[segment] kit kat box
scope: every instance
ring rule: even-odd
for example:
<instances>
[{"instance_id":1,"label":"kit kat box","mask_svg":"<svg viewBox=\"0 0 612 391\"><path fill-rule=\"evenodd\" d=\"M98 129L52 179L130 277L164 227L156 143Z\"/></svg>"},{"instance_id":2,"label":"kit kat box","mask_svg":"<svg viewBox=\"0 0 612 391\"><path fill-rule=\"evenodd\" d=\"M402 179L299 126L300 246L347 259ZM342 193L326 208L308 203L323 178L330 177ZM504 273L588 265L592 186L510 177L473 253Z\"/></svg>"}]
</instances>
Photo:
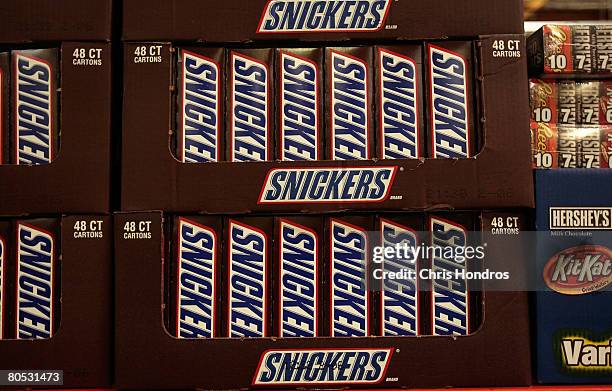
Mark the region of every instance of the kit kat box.
<instances>
[{"instance_id":1,"label":"kit kat box","mask_svg":"<svg viewBox=\"0 0 612 391\"><path fill-rule=\"evenodd\" d=\"M538 237L536 278L539 282L535 299L536 376L539 383L611 383L612 371L609 352L612 341L612 313L609 306L612 301L612 208L609 195L612 190L612 177L607 170L573 169L569 170L549 170L536 172L536 221Z\"/></svg>"}]
</instances>

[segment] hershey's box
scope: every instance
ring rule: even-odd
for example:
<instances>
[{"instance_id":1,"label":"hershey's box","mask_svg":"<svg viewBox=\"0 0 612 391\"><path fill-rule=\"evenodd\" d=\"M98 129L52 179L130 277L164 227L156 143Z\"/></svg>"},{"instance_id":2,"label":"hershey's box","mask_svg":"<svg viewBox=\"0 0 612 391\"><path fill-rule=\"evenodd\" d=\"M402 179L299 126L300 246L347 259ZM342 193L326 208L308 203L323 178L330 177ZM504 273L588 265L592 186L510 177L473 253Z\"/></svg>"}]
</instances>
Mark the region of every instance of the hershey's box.
<instances>
[{"instance_id":1,"label":"hershey's box","mask_svg":"<svg viewBox=\"0 0 612 391\"><path fill-rule=\"evenodd\" d=\"M536 187L538 243L537 250L537 286L535 319L537 380L542 383L612 383L612 371L610 351L612 343L612 284L612 184L612 173L607 170L572 169L536 171Z\"/></svg>"}]
</instances>

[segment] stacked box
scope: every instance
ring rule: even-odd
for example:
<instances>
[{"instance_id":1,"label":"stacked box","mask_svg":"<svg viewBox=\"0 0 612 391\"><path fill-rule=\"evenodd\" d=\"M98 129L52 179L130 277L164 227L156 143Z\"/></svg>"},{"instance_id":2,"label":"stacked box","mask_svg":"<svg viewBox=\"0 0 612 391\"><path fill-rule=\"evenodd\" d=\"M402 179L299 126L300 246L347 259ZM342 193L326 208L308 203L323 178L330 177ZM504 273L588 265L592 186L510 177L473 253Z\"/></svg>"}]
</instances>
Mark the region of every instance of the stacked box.
<instances>
[{"instance_id":1,"label":"stacked box","mask_svg":"<svg viewBox=\"0 0 612 391\"><path fill-rule=\"evenodd\" d=\"M491 229L485 220L496 213L453 211L527 207L533 205L527 134L517 134L508 117L528 125L522 28L506 28L523 7L516 1L493 6L482 0L403 3L386 0L348 1L227 0L222 6L211 0L187 0L145 5L142 0L124 1L124 107L122 209L161 212L117 214L117 224L152 222L152 238L134 242L117 235L117 347L117 386L121 388L372 388L402 388L529 383L530 373L526 293L487 291L487 301L469 283L441 274L435 298L424 290L427 286L416 273L430 268L431 256L373 262L378 243L429 246L431 235L442 241L455 230L428 232L425 222L428 215L456 220L471 230ZM178 311L167 276L156 265L168 254L167 247L183 247L164 222L178 217L189 220L221 219L224 240L221 273L221 336L175 339L170 326L162 327L166 305ZM177 108L169 105L183 94L174 86L177 49L199 46L226 47L226 162L188 165L168 155L168 123L176 123ZM390 282L377 281L375 273L397 273L407 267L413 276ZM202 364L201 372L173 360L152 360L159 353ZM160 51L153 63L137 63L137 49ZM450 247L457 248L475 236L462 231L463 239L451 235ZM503 255L494 253L490 264L501 268ZM440 372L439 362L453 362L452 370ZM145 263L152 265L137 276L130 273ZM217 368L233 368L231 377L213 371ZM516 362L515 372L508 374L504 362ZM136 287L141 294L135 311L136 298L128 293ZM492 346L487 355L473 355L485 346ZM457 256L447 262L460 271ZM137 353L142 365L130 365ZM475 9L482 18L473 24ZM487 322L480 321L487 306ZM148 19L151 9L158 18Z\"/></svg>"},{"instance_id":2,"label":"stacked box","mask_svg":"<svg viewBox=\"0 0 612 391\"><path fill-rule=\"evenodd\" d=\"M0 53L0 164L0 182L17 191L0 192L0 214L5 216L38 215L51 215L61 213L108 213L110 206L110 194L111 148L110 144L111 112L111 48L108 42L84 42L68 42L59 38L59 42L35 41L24 50L23 41L32 41L29 37L7 42L0 31L0 42L4 42L2 48L9 51ZM33 166L50 166L42 169Z\"/></svg>"},{"instance_id":3,"label":"stacked box","mask_svg":"<svg viewBox=\"0 0 612 391\"><path fill-rule=\"evenodd\" d=\"M480 230L488 232L487 267L494 271L512 273L515 282L523 281L529 248L516 239L525 228L524 214L508 212L463 212L358 214L267 217L247 216L216 217L210 216L171 217L171 237L163 237L162 213L118 213L117 227L135 227L135 233L117 230L117 347L148 355L161 349L172 355L180 354L205 365L213 356L216 364L233 363L238 368L231 378L212 376L210 371L179 370L177 364L145 361L144 370L155 368L155 382L183 387L191 383L222 389L229 385L251 384L289 386L299 382L319 386L318 376L323 376L327 384L352 385L380 381L379 387L395 387L397 382L384 379L397 377L403 384L406 368L412 360L396 350L422 353L426 362L436 362L440 353L446 358L459 355L458 367L474 376L483 376L482 372L469 369L474 361L506 363L509 355L521 363L520 373L530 379L528 318L518 315L527 311L525 292L488 290L484 299L482 280L462 280L454 275L455 271L479 272L482 265L478 262L466 264L458 253L422 253L416 261L391 257L377 263L375 245L423 247L432 244L445 250L479 244ZM352 357L372 365L373 372L368 376L353 371L353 361L349 360L346 378L321 372L316 361L335 358L343 359ZM227 261L216 278L212 278L213 238L221 220L227 240L222 250ZM173 260L165 270L170 280L160 272L168 242L173 255L180 248L180 301L173 299L177 272ZM198 313L188 319L182 315L179 324L181 342L177 340L175 321L165 322L168 333L160 326L167 316L159 308L168 308L170 313ZM207 282L198 279L197 290L188 286L194 279L195 263L208 266ZM204 319L211 315L222 318L221 333L207 332ZM130 354L117 356L119 376L125 380ZM414 271L382 282L376 278L376 270L388 273ZM486 358L474 356L472 351L483 346L496 347ZM499 378L500 372L486 380L487 384L509 384L511 377ZM178 370L189 377L183 382L170 379L165 375ZM223 304L215 309L211 308L213 287ZM288 363L295 361L302 370L302 376ZM142 309L136 314L130 310L137 301ZM140 226L151 227L145 236L138 231ZM424 379L415 385L439 385ZM143 294L137 296L126 294L134 289ZM141 269L142 262L150 263L153 267ZM508 254L516 261L511 264L506 263ZM440 376L439 372L430 370L428 376ZM430 280L433 286L433 294L427 291ZM509 342L513 347L511 353L505 348ZM128 273L139 269L138 276ZM421 335L433 338L409 338ZM242 364L261 363L256 367ZM456 372L446 375L455 379ZM140 377L133 381L142 385Z\"/></svg>"},{"instance_id":4,"label":"stacked box","mask_svg":"<svg viewBox=\"0 0 612 391\"><path fill-rule=\"evenodd\" d=\"M596 80L569 80L534 79L530 80L531 126L533 161L534 168L596 168L609 166L608 142L612 128L606 121L608 100L607 93L607 82Z\"/></svg>"},{"instance_id":5,"label":"stacked box","mask_svg":"<svg viewBox=\"0 0 612 391\"><path fill-rule=\"evenodd\" d=\"M433 40L428 46L414 45L328 46L323 50L323 68L320 111L303 97L312 96L313 84L306 78L318 67L325 41L308 48L266 42L267 48L230 45L226 51L226 161L236 164L183 164L168 153L168 124L176 123L183 105L168 105L164 102L178 102L182 91L172 88L174 66L182 67L172 43L125 43L125 81L122 188L122 208L128 210L162 210L172 213L205 213L230 214L242 211L269 213L321 212L336 210L341 203L350 211L369 210L425 209L432 205L452 205L458 209L531 206L531 181L516 154L527 153L522 142L508 143L508 139L516 137L515 127L496 118L516 117L527 123L527 108L517 102L526 98L524 91L506 89L501 86L522 84L526 71L521 63L519 37L508 37L508 45L517 51L477 50L475 46L493 48L500 39L486 37L476 41ZM229 71L232 53L242 53L249 58L257 59L246 72L260 70L242 79L236 107L232 108L232 77ZM301 70L311 69L294 77L285 90L279 63L291 53L302 56ZM427 48L439 47L431 79L426 64L420 73L418 57L413 73L426 82L410 79L411 61ZM228 146L232 143L232 116L239 128L241 137L252 130L250 138L239 141L243 157L254 164L244 165L233 162ZM433 123L436 128L438 154L446 163L421 158L431 155ZM286 141L272 121L295 134L290 151L281 145ZM382 73L380 49L400 56L389 56L386 65L399 64ZM338 59L337 82L331 84L331 54ZM260 101L249 100L250 95L272 100L269 114ZM210 50L208 46L176 45L179 50ZM269 73L271 86L266 94L267 83L257 82L258 77ZM431 110L436 111L434 123L425 119ZM426 180L432 185L425 188L413 185ZM333 161L332 150L336 151L343 163ZM439 96L429 103L430 89ZM153 57L137 55L141 52L159 54ZM499 176L507 178L503 183L492 179ZM208 202L202 204L201 194L206 194ZM439 84L433 90L429 78ZM483 134L488 138L480 150ZM264 89L259 92L254 88L257 83ZM280 102L280 93L287 96Z\"/></svg>"},{"instance_id":6,"label":"stacked box","mask_svg":"<svg viewBox=\"0 0 612 391\"><path fill-rule=\"evenodd\" d=\"M81 215L56 218L3 218L0 223L0 367L18 371L48 371L52 368L64 368L63 384L72 387L93 387L110 386L112 369L111 346L112 290L111 238L112 222L108 216ZM72 373L72 368L88 367L87 373Z\"/></svg>"},{"instance_id":7,"label":"stacked box","mask_svg":"<svg viewBox=\"0 0 612 391\"><path fill-rule=\"evenodd\" d=\"M532 152L534 168L610 168L611 117L609 107L609 81L605 80L610 74L609 56L612 52L611 38L612 34L612 25L546 25L528 38L530 75L541 79L532 79L530 84Z\"/></svg>"},{"instance_id":8,"label":"stacked box","mask_svg":"<svg viewBox=\"0 0 612 391\"><path fill-rule=\"evenodd\" d=\"M603 75L609 75L612 70L612 65L608 59L612 52L612 47L610 43L612 32L612 27L608 25L559 25L545 25L539 30L530 36L527 43L530 74L534 77L599 77Z\"/></svg>"},{"instance_id":9,"label":"stacked box","mask_svg":"<svg viewBox=\"0 0 612 391\"><path fill-rule=\"evenodd\" d=\"M111 144L111 127L120 128L120 116L111 116L115 86L111 79L111 40L113 0L90 0L85 8L76 0L46 0L28 1L6 0L0 6L3 21L0 25L0 341L0 368L11 373L2 380L7 387L111 388L113 376L112 325L113 294L112 251L111 191L111 166L118 166L118 159L111 159L111 148L119 149L119 143Z\"/></svg>"}]
</instances>

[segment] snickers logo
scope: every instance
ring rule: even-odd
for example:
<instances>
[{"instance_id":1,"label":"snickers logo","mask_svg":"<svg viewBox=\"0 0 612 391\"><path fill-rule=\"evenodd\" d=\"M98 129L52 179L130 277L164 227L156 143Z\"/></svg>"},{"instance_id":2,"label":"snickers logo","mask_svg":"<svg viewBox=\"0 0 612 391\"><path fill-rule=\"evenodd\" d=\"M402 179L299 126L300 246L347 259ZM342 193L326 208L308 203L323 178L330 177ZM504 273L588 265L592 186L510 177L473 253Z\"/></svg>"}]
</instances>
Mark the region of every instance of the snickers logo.
<instances>
[{"instance_id":1,"label":"snickers logo","mask_svg":"<svg viewBox=\"0 0 612 391\"><path fill-rule=\"evenodd\" d=\"M465 158L470 157L470 141L471 131L469 123L469 94L467 84L467 61L457 53L432 45L428 45L430 74L430 101L432 149L432 157L437 158Z\"/></svg>"},{"instance_id":2,"label":"snickers logo","mask_svg":"<svg viewBox=\"0 0 612 391\"><path fill-rule=\"evenodd\" d=\"M417 257L413 254L408 259L385 257L383 265L383 272L400 274L408 271L412 273L401 279L386 278L382 281L381 308L382 336L414 336L419 334L419 292L417 274ZM415 249L417 245L417 236L415 230L402 226L391 221L381 219L381 241L383 248L395 248L399 246Z\"/></svg>"},{"instance_id":3,"label":"snickers logo","mask_svg":"<svg viewBox=\"0 0 612 391\"><path fill-rule=\"evenodd\" d=\"M367 65L364 61L352 56L332 50L331 55L331 63L329 69L331 73L331 130L332 134L331 153L333 160L362 160L370 158L370 148L368 136L370 119L368 117L369 104L368 99L368 72Z\"/></svg>"},{"instance_id":4,"label":"snickers logo","mask_svg":"<svg viewBox=\"0 0 612 391\"><path fill-rule=\"evenodd\" d=\"M418 112L417 69L415 61L408 57L380 48L378 52L380 89L379 93L380 99L381 159L417 159L421 157L419 147L420 146Z\"/></svg>"},{"instance_id":5,"label":"snickers logo","mask_svg":"<svg viewBox=\"0 0 612 391\"><path fill-rule=\"evenodd\" d=\"M5 279L5 272L6 268L5 264L6 252L6 247L4 239L0 237L0 340L4 338L5 317L4 314L6 306L5 301Z\"/></svg>"},{"instance_id":6,"label":"snickers logo","mask_svg":"<svg viewBox=\"0 0 612 391\"><path fill-rule=\"evenodd\" d=\"M269 160L270 137L269 133L270 121L269 115L270 107L270 85L268 65L260 61L232 51L231 59L231 162L264 161Z\"/></svg>"},{"instance_id":7,"label":"snickers logo","mask_svg":"<svg viewBox=\"0 0 612 391\"><path fill-rule=\"evenodd\" d=\"M432 284L432 313L433 335L439 336L460 335L467 335L469 331L469 294L466 280L460 277L460 273L467 271L465 261L461 262L455 259L448 259L443 256L444 252L434 251L432 262L432 271L435 276L442 275L452 278L436 278ZM449 221L438 218L430 218L430 228L432 247L448 248L466 246L467 232L462 226Z\"/></svg>"},{"instance_id":8,"label":"snickers logo","mask_svg":"<svg viewBox=\"0 0 612 391\"><path fill-rule=\"evenodd\" d=\"M182 114L181 129L180 156L183 162L192 163L215 162L219 161L220 119L220 106L221 92L220 65L212 59L184 50L182 54L182 73L183 77L182 84L181 110Z\"/></svg>"},{"instance_id":9,"label":"snickers logo","mask_svg":"<svg viewBox=\"0 0 612 391\"><path fill-rule=\"evenodd\" d=\"M53 133L52 93L53 89L52 82L53 68L44 60L20 54L14 54L15 93L14 98L15 106L14 110L16 135L15 140L15 160L17 164L34 165L46 164L50 163L53 157Z\"/></svg>"},{"instance_id":10,"label":"snickers logo","mask_svg":"<svg viewBox=\"0 0 612 391\"><path fill-rule=\"evenodd\" d=\"M179 218L179 241L177 267L177 322L176 329L178 338L211 338L215 336L216 288L217 237L213 229L183 218Z\"/></svg>"},{"instance_id":11,"label":"snickers logo","mask_svg":"<svg viewBox=\"0 0 612 391\"><path fill-rule=\"evenodd\" d=\"M231 220L229 226L228 299L228 334L230 338L251 337L265 337L267 333L265 318L268 314L267 305L267 262L268 242L266 234L259 229Z\"/></svg>"},{"instance_id":12,"label":"snickers logo","mask_svg":"<svg viewBox=\"0 0 612 391\"><path fill-rule=\"evenodd\" d=\"M393 166L381 167L337 168L313 168L273 169L268 172L259 197L259 204L329 203L376 202L384 202L389 196L389 192L394 180L397 167Z\"/></svg>"},{"instance_id":13,"label":"snickers logo","mask_svg":"<svg viewBox=\"0 0 612 391\"><path fill-rule=\"evenodd\" d=\"M394 349L390 348L365 348L363 349L307 349L285 350L269 350L263 353L252 382L252 386L283 386L366 384L377 384L384 380Z\"/></svg>"},{"instance_id":14,"label":"snickers logo","mask_svg":"<svg viewBox=\"0 0 612 391\"><path fill-rule=\"evenodd\" d=\"M316 232L308 228L298 225L286 220L280 220L280 238L279 249L280 253L279 294L279 337L318 337L318 265L319 261L318 256L319 241Z\"/></svg>"},{"instance_id":15,"label":"snickers logo","mask_svg":"<svg viewBox=\"0 0 612 391\"><path fill-rule=\"evenodd\" d=\"M23 223L19 223L17 235L18 240L17 263L17 294L16 319L17 339L50 339L53 333L54 299L54 239L50 233Z\"/></svg>"},{"instance_id":16,"label":"snickers logo","mask_svg":"<svg viewBox=\"0 0 612 391\"><path fill-rule=\"evenodd\" d=\"M319 160L319 150L318 146L319 134L319 81L317 64L307 59L288 53L282 52L281 57L281 107L280 116L281 160L286 161Z\"/></svg>"},{"instance_id":17,"label":"snickers logo","mask_svg":"<svg viewBox=\"0 0 612 391\"><path fill-rule=\"evenodd\" d=\"M362 337L369 335L369 295L366 278L368 245L366 231L360 228L332 218L330 225L331 263L330 279L331 291L331 337Z\"/></svg>"},{"instance_id":18,"label":"snickers logo","mask_svg":"<svg viewBox=\"0 0 612 391\"><path fill-rule=\"evenodd\" d=\"M263 12L258 28L256 33L272 33L305 32L311 33L326 32L341 32L378 31L382 29L388 15L391 0L269 0Z\"/></svg>"}]
</instances>

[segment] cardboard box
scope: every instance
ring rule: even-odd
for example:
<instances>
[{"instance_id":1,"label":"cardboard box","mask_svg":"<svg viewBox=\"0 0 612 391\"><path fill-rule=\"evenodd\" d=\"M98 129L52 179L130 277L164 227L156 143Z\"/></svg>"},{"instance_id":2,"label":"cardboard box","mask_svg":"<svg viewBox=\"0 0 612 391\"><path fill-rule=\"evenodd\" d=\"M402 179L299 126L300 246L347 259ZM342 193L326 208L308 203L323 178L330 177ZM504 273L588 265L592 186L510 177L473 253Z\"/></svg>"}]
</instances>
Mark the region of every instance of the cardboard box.
<instances>
[{"instance_id":1,"label":"cardboard box","mask_svg":"<svg viewBox=\"0 0 612 391\"><path fill-rule=\"evenodd\" d=\"M50 339L32 341L28 340L0 340L0 368L7 370L64 370L64 387L110 387L112 380L112 220L109 216L74 216L61 217L60 237L56 238L61 256L61 267L56 279L61 280L61 298L59 326ZM5 239L9 249L14 249L14 235ZM14 255L9 253L8 266L14 259ZM15 268L10 266L11 275L15 272ZM2 224L2 233L7 231ZM27 219L18 221L27 223ZM33 220L37 224L42 220ZM12 224L14 233L16 224Z\"/></svg>"},{"instance_id":2,"label":"cardboard box","mask_svg":"<svg viewBox=\"0 0 612 391\"><path fill-rule=\"evenodd\" d=\"M14 44L19 43L30 43L40 41L109 41L111 37L113 0L89 0L85 8L80 0L5 0L0 5L0 15L5 16L0 27L0 43Z\"/></svg>"},{"instance_id":3,"label":"cardboard box","mask_svg":"<svg viewBox=\"0 0 612 391\"><path fill-rule=\"evenodd\" d=\"M546 79L530 79L531 130L533 163L533 168L606 168L610 166L612 127L607 119L612 119L609 104L608 88L609 82L602 80L579 81Z\"/></svg>"},{"instance_id":4,"label":"cardboard box","mask_svg":"<svg viewBox=\"0 0 612 391\"><path fill-rule=\"evenodd\" d=\"M612 205L609 195L612 190L612 174L607 170L568 170L536 171L536 195L537 199L536 222L538 233L537 266L538 289L535 302L536 350L537 365L536 376L539 383L598 383L609 384L612 380L612 370L609 351L612 343L612 314L610 307L612 296L610 281L612 277Z\"/></svg>"},{"instance_id":5,"label":"cardboard box","mask_svg":"<svg viewBox=\"0 0 612 391\"><path fill-rule=\"evenodd\" d=\"M75 42L62 42L60 46L60 81L59 124L60 142L59 149L50 164L34 166L0 165L0 181L4 189L0 194L0 216L63 213L104 213L110 210L110 181L111 161L110 157L111 105L111 43Z\"/></svg>"},{"instance_id":6,"label":"cardboard box","mask_svg":"<svg viewBox=\"0 0 612 391\"><path fill-rule=\"evenodd\" d=\"M595 78L609 76L612 71L612 62L608 61L609 57L612 53L612 26L604 24L599 25L577 24L547 24L529 36L527 43L529 62L529 72L531 77Z\"/></svg>"},{"instance_id":7,"label":"cardboard box","mask_svg":"<svg viewBox=\"0 0 612 391\"><path fill-rule=\"evenodd\" d=\"M221 3L211 0L123 0L123 40L168 40L222 42L266 41L272 39L309 40L313 41L380 38L385 39L408 39L474 36L481 34L523 34L523 5L521 0L508 0L501 2L493 2L486 0L463 0L457 1L435 0L424 2L417 2L406 0L363 0L357 8L354 2L330 2L323 7L312 0L299 2L305 7L295 6L295 2L282 0L231 0ZM316 17L323 12L333 17Z\"/></svg>"},{"instance_id":8,"label":"cardboard box","mask_svg":"<svg viewBox=\"0 0 612 391\"><path fill-rule=\"evenodd\" d=\"M463 337L447 337L279 338L212 339L176 340L163 328L163 281L165 236L162 212L140 212L136 213L117 213L115 217L116 269L115 378L117 388L165 389L265 389L273 385L291 388L297 385L295 379L279 383L270 383L265 380L264 358L279 358L287 350L296 350L305 357L313 351L323 355L344 349L365 357L375 356L382 361L361 383L348 383L339 379L335 383L306 382L298 385L306 388L372 387L381 388L399 388L465 386L518 386L531 384L531 371L527 293L514 291L489 291L485 282L484 312L486 316L482 326L474 335ZM499 235L496 246L490 246L487 259L487 267L508 269L519 279L524 277L529 250ZM486 212L481 214L482 233L492 232L492 221L510 216L518 217L517 229L525 228L525 215L520 212ZM507 254L513 254L513 263L507 263ZM508 362L512 363L512 370L508 370Z\"/></svg>"},{"instance_id":9,"label":"cardboard box","mask_svg":"<svg viewBox=\"0 0 612 391\"><path fill-rule=\"evenodd\" d=\"M169 43L125 43L124 91L122 196L121 209L126 210L161 210L184 213L293 212L316 212L332 210L414 210L446 205L459 209L482 208L533 207L533 187L529 153L529 134L515 129L528 126L527 81L522 36L517 35L481 36L477 42L477 93L482 113L487 113L480 120L484 143L480 153L470 159L372 160L353 162L322 161L316 162L254 162L247 164L225 162L201 165L180 163L170 154L168 131L172 126L173 46ZM343 197L344 186L329 185L327 193L318 191L312 178L336 178L341 175L352 178L370 178L369 182L349 187ZM288 187L295 187L298 180L308 181L312 191L293 191L282 193ZM509 52L495 49L497 42L511 43L517 51ZM140 47L146 55L135 54Z\"/></svg>"},{"instance_id":10,"label":"cardboard box","mask_svg":"<svg viewBox=\"0 0 612 391\"><path fill-rule=\"evenodd\" d=\"M111 38L113 0L92 0L87 2L87 8L78 0L5 0L0 5L0 15L6 16L0 26L0 42L3 51L30 49L56 49L59 54L59 63L54 76L59 78L59 84L52 87L59 90L59 114L54 120L53 132L60 137L59 149L53 151L54 158L50 165L38 166L18 166L5 164L13 161L14 146L7 145L8 133L15 116L3 105L1 123L3 163L0 167L0 182L4 186L0 198L0 216L65 213L107 213L110 209L110 179L111 161L110 157L111 101ZM5 88L2 92L3 96L9 92ZM5 80L11 79L7 73Z\"/></svg>"}]
</instances>

